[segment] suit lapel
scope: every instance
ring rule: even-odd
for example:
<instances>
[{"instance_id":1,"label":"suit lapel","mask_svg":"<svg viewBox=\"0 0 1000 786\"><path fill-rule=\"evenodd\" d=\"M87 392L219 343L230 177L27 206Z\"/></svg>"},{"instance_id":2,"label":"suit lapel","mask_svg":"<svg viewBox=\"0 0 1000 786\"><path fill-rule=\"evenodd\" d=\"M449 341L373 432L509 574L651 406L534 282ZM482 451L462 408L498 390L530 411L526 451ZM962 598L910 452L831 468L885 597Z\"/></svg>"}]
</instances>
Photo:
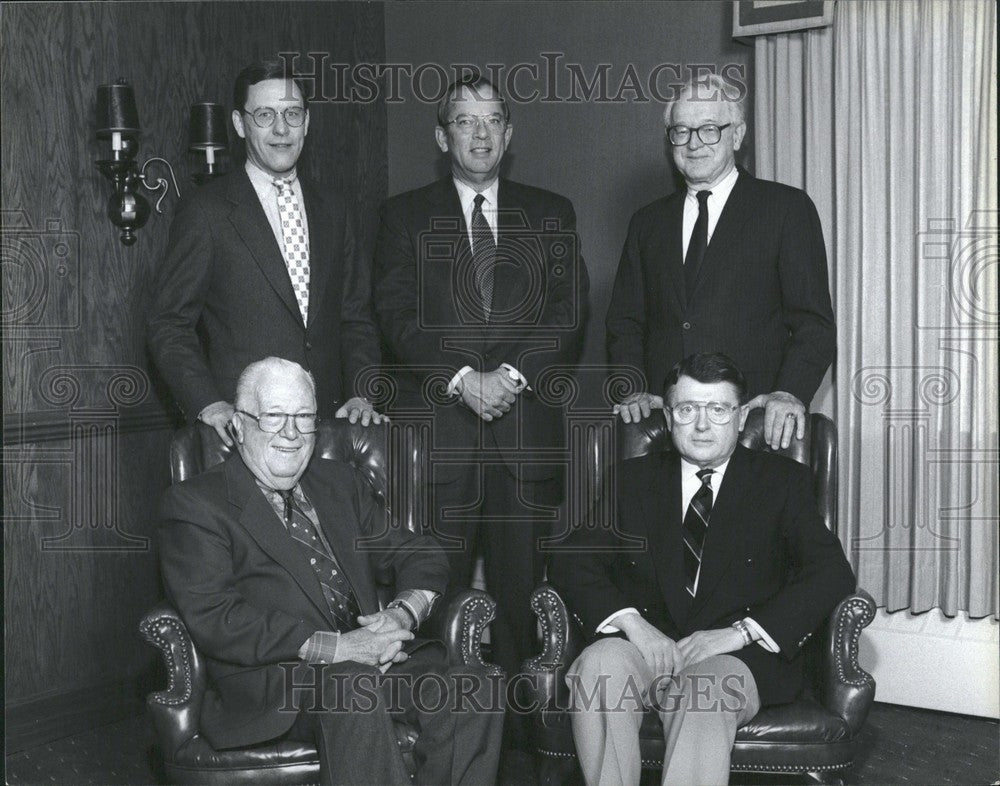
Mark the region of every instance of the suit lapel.
<instances>
[{"instance_id":1,"label":"suit lapel","mask_svg":"<svg viewBox=\"0 0 1000 786\"><path fill-rule=\"evenodd\" d=\"M307 471L301 482L303 490L315 509L321 527L345 576L353 589L363 613L371 613L377 610L377 600L369 590L371 583L368 579L368 573L360 561L364 559L364 554L359 554L356 539L361 536L356 526L349 526L353 521L352 514L355 509L354 501L331 483L324 483L312 473Z\"/></svg>"},{"instance_id":2,"label":"suit lapel","mask_svg":"<svg viewBox=\"0 0 1000 786\"><path fill-rule=\"evenodd\" d=\"M334 248L331 236L332 227L330 223L331 217L327 215L325 201L319 190L309 181L300 177L309 234L309 322L312 323L317 318L333 265L339 260L339 249Z\"/></svg>"},{"instance_id":3,"label":"suit lapel","mask_svg":"<svg viewBox=\"0 0 1000 786\"><path fill-rule=\"evenodd\" d=\"M751 176L741 170L717 223L696 278L692 293L689 293L689 301L701 286L707 276L712 275L715 270L723 265L725 260L733 258L732 251L745 239L744 225L750 217L754 206L752 197Z\"/></svg>"},{"instance_id":4,"label":"suit lapel","mask_svg":"<svg viewBox=\"0 0 1000 786\"><path fill-rule=\"evenodd\" d=\"M234 207L229 215L229 219L245 244L248 253L253 259L279 298L301 324L301 315L284 259L264 210L246 172L241 170L233 180L229 195Z\"/></svg>"},{"instance_id":5,"label":"suit lapel","mask_svg":"<svg viewBox=\"0 0 1000 786\"><path fill-rule=\"evenodd\" d=\"M647 471L634 490L644 510L643 520L647 522L650 551L661 594L676 625L681 626L689 608L688 596L684 584L683 552L681 506L681 481L679 460L674 452L661 454L660 460L647 464ZM658 489L663 489L663 493L654 493Z\"/></svg>"},{"instance_id":6,"label":"suit lapel","mask_svg":"<svg viewBox=\"0 0 1000 786\"><path fill-rule=\"evenodd\" d=\"M497 266L495 271L493 301L491 311L503 314L508 309L521 289L519 285L527 272L524 265L531 264L530 260L523 259L524 253L513 248L511 241L511 233L519 230L523 234L528 229L523 211L526 207L518 201L509 182L501 179L498 184L497 203Z\"/></svg>"},{"instance_id":7,"label":"suit lapel","mask_svg":"<svg viewBox=\"0 0 1000 786\"><path fill-rule=\"evenodd\" d=\"M656 239L658 246L658 257L664 260L665 270L663 281L665 290L663 299L680 313L684 313L687 301L686 297L683 267L683 211L686 191L682 190L673 194L666 202L662 225L657 225L659 229Z\"/></svg>"},{"instance_id":8,"label":"suit lapel","mask_svg":"<svg viewBox=\"0 0 1000 786\"><path fill-rule=\"evenodd\" d=\"M307 561L300 546L289 536L267 500L238 454L234 454L226 463L225 468L230 502L241 509L239 521L263 551L288 572L303 592L332 626L330 630L335 630L336 626L314 571Z\"/></svg>"},{"instance_id":9,"label":"suit lapel","mask_svg":"<svg viewBox=\"0 0 1000 786\"><path fill-rule=\"evenodd\" d=\"M691 616L693 620L705 606L719 582L727 571L741 535L741 528L749 518L747 511L754 509L750 502L754 486L750 464L752 459L749 450L738 445L729 463L720 489L714 501L703 548L703 555L697 593L691 609Z\"/></svg>"},{"instance_id":10,"label":"suit lapel","mask_svg":"<svg viewBox=\"0 0 1000 786\"><path fill-rule=\"evenodd\" d=\"M452 178L450 175L439 182L438 186L431 194L428 216L427 230L431 229L431 221L447 220L446 228L435 230L435 234L443 233L454 238L455 247L450 272L450 286L451 302L456 313L456 324L473 324L479 326L484 324L482 309L475 295L475 279L472 268L472 248L469 239L469 229L458 193ZM479 327L480 335L483 328Z\"/></svg>"}]
</instances>

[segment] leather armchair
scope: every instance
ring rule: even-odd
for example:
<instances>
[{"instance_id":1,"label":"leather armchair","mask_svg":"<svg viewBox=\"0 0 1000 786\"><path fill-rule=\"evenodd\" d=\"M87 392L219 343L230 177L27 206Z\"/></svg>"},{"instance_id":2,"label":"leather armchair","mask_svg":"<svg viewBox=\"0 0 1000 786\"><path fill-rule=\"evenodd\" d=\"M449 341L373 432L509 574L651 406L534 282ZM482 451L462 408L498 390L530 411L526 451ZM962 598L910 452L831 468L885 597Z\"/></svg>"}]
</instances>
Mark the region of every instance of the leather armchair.
<instances>
[{"instance_id":1,"label":"leather armchair","mask_svg":"<svg viewBox=\"0 0 1000 786\"><path fill-rule=\"evenodd\" d=\"M765 707L749 724L738 731L731 761L732 772L799 774L813 783L840 783L839 773L853 764L858 735L874 700L875 681L858 663L858 641L862 630L874 619L875 605L869 594L860 589L837 606L820 635L813 636L804 648L810 688L792 704ZM541 621L543 652L523 665L529 677L521 701L541 708L534 718L533 731L544 783L560 783L578 773L569 716L563 711L569 700L565 672L582 650L584 634L556 591L546 583L535 591L531 606ZM805 439L779 452L813 468L816 498L828 528L837 529L837 441L835 424L822 414L811 414ZM650 417L637 424L617 424L616 454L619 460L673 448L663 418ZM647 712L639 732L643 768L662 768L664 746L661 723L655 712ZM588 452L587 481L590 488L603 489L612 460L596 436ZM752 411L740 440L749 449L770 450L763 438L763 411Z\"/></svg>"},{"instance_id":2,"label":"leather armchair","mask_svg":"<svg viewBox=\"0 0 1000 786\"><path fill-rule=\"evenodd\" d=\"M300 784L319 782L319 758L313 745L299 742L278 741L243 749L215 751L199 732L199 718L208 678L204 663L178 613L164 602L147 613L139 624L141 636L161 652L169 679L167 689L149 694L146 703L155 727L166 774L171 782L183 784ZM315 451L320 456L348 461L366 475L375 493L414 532L423 524L423 493L426 462L421 459L422 444L415 432L395 424L363 427L341 420L321 423ZM483 591L468 590L453 599L443 615L443 627L439 634L448 648L453 665L479 665L494 674L502 673L497 666L483 663L480 646L484 630L493 618L496 603ZM212 429L198 422L179 431L170 445L171 482L180 482L224 460L230 452ZM410 772L415 770L411 751L418 735L415 728L399 721L394 728Z\"/></svg>"}]
</instances>

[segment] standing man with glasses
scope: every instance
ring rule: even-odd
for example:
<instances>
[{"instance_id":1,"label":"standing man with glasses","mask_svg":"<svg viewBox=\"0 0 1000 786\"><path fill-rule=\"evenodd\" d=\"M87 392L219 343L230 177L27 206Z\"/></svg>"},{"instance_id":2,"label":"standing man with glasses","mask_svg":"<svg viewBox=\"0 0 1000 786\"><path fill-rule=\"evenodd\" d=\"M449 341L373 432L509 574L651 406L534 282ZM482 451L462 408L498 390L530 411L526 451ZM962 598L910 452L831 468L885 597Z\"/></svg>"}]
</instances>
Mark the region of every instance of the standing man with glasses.
<instances>
[{"instance_id":1,"label":"standing man with glasses","mask_svg":"<svg viewBox=\"0 0 1000 786\"><path fill-rule=\"evenodd\" d=\"M806 411L836 352L836 339L822 229L814 204L802 190L755 178L735 165L735 155L743 144L746 128L742 98L730 96L736 87L713 75L685 84L665 110L664 122L675 165L687 188L643 207L631 219L606 318L608 355L613 364L642 370L647 388L624 399L615 408L625 422L639 421L663 403L655 392L662 389L667 372L676 362L692 353L719 351L730 355L745 372L754 407L765 407L765 436L774 449L804 435Z\"/></svg>"},{"instance_id":2,"label":"standing man with glasses","mask_svg":"<svg viewBox=\"0 0 1000 786\"><path fill-rule=\"evenodd\" d=\"M367 479L347 463L316 456L317 401L314 380L298 363L271 357L247 366L237 382L233 421L236 450L225 462L166 491L161 506L159 544L164 586L206 661L209 683L198 726L217 751L278 740L314 742L319 753L321 784L411 784L393 726L394 718L416 724L421 732L414 748L417 783L482 785L494 781L503 715L487 710L491 688L483 668L451 668L442 642L415 639L412 631L425 619L447 583L448 563L434 539L390 524ZM376 584L393 586L395 599L380 610ZM379 547L365 550L358 543L378 537Z\"/></svg>"},{"instance_id":3,"label":"standing man with glasses","mask_svg":"<svg viewBox=\"0 0 1000 786\"><path fill-rule=\"evenodd\" d=\"M375 423L382 418L356 390L359 373L380 363L378 337L371 312L370 279L366 260L360 259L346 200L298 174L297 166L309 128L309 108L303 87L279 61L267 61L246 67L235 79L232 123L246 145L246 165L197 189L178 205L165 254L156 273L152 308L147 327L148 343L157 366L189 421L198 419L213 427L227 445L232 445L230 427L237 376L248 363L270 355L293 359L311 372L317 380L319 413Z\"/></svg>"},{"instance_id":4,"label":"standing man with glasses","mask_svg":"<svg viewBox=\"0 0 1000 786\"><path fill-rule=\"evenodd\" d=\"M615 501L622 540L601 522L577 527L567 547L554 558L550 577L591 643L571 666L566 677L573 699L572 726L578 755L587 784L639 784L641 771L639 730L645 708L655 709L662 719L665 743L663 784L728 784L730 756L737 729L751 720L762 706L791 702L804 687L802 647L842 598L853 592L856 580L835 534L827 529L817 507L809 468L785 457L742 447L738 441L749 409L746 379L731 359L719 353L688 356L667 374L664 412L675 450L630 459L619 465ZM628 541L646 543L645 548L627 547Z\"/></svg>"},{"instance_id":5,"label":"standing man with glasses","mask_svg":"<svg viewBox=\"0 0 1000 786\"><path fill-rule=\"evenodd\" d=\"M477 74L450 85L438 106L435 141L450 160L450 177L392 198L384 205L375 256L374 304L398 380L397 408L432 418L430 481L433 527L450 560L449 593L470 586L476 553L484 555L487 590L498 600L497 617L491 629L493 660L512 676L537 647L530 597L544 570L540 539L558 529L559 504L564 496L565 433L563 408L555 389L559 381L550 371L575 363L585 314L589 278L579 251L574 207L560 195L500 177L500 167L513 133L510 109L497 87ZM507 744L518 749L527 744L520 725L508 715Z\"/></svg>"}]
</instances>

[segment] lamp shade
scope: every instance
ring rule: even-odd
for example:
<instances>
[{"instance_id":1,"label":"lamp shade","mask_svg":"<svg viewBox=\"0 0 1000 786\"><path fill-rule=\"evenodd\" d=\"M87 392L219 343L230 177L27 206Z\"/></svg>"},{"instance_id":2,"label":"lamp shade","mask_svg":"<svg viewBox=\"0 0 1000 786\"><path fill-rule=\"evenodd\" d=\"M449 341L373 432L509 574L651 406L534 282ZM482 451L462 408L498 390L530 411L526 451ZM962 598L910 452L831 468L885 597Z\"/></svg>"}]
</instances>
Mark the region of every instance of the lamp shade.
<instances>
[{"instance_id":1,"label":"lamp shade","mask_svg":"<svg viewBox=\"0 0 1000 786\"><path fill-rule=\"evenodd\" d=\"M194 151L211 150L222 150L228 148L228 141L225 108L220 104L208 102L201 102L192 105L190 112L189 137L189 150Z\"/></svg>"},{"instance_id":2,"label":"lamp shade","mask_svg":"<svg viewBox=\"0 0 1000 786\"><path fill-rule=\"evenodd\" d=\"M115 83L99 85L97 92L97 138L109 140L114 132L119 132L125 139L138 137L141 132L133 87L123 79L118 79Z\"/></svg>"}]
</instances>

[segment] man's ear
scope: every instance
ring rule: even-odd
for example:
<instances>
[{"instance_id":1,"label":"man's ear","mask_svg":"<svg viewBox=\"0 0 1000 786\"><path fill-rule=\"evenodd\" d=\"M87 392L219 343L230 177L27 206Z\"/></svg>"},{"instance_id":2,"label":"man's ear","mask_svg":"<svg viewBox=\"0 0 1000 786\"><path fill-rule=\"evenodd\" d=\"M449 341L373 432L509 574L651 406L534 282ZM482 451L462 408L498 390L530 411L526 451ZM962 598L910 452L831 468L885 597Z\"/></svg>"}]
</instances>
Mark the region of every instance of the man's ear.
<instances>
[{"instance_id":1,"label":"man's ear","mask_svg":"<svg viewBox=\"0 0 1000 786\"><path fill-rule=\"evenodd\" d=\"M449 148L449 145L447 133L444 128L439 125L435 127L435 138L441 152L448 152Z\"/></svg>"},{"instance_id":2,"label":"man's ear","mask_svg":"<svg viewBox=\"0 0 1000 786\"><path fill-rule=\"evenodd\" d=\"M745 122L741 121L735 125L733 135L733 151L739 151L746 133L747 126Z\"/></svg>"},{"instance_id":3,"label":"man's ear","mask_svg":"<svg viewBox=\"0 0 1000 786\"><path fill-rule=\"evenodd\" d=\"M672 425L673 427L672 418L672 411L665 402L662 411L665 419L667 431L672 433Z\"/></svg>"},{"instance_id":4,"label":"man's ear","mask_svg":"<svg viewBox=\"0 0 1000 786\"><path fill-rule=\"evenodd\" d=\"M244 426L245 428L244 416L238 412L234 412L231 418L231 422L235 434L236 442L241 445L244 443Z\"/></svg>"},{"instance_id":5,"label":"man's ear","mask_svg":"<svg viewBox=\"0 0 1000 786\"><path fill-rule=\"evenodd\" d=\"M243 123L244 119L241 111L237 109L234 109L231 116L233 124L237 134L241 139L245 139L245 131Z\"/></svg>"},{"instance_id":6,"label":"man's ear","mask_svg":"<svg viewBox=\"0 0 1000 786\"><path fill-rule=\"evenodd\" d=\"M740 406L739 411L739 432L744 431L745 423L750 411L749 406L745 404Z\"/></svg>"},{"instance_id":7,"label":"man's ear","mask_svg":"<svg viewBox=\"0 0 1000 786\"><path fill-rule=\"evenodd\" d=\"M505 147L509 146L512 134L513 129L512 125L508 124L505 131L505 139L504 143Z\"/></svg>"}]
</instances>

